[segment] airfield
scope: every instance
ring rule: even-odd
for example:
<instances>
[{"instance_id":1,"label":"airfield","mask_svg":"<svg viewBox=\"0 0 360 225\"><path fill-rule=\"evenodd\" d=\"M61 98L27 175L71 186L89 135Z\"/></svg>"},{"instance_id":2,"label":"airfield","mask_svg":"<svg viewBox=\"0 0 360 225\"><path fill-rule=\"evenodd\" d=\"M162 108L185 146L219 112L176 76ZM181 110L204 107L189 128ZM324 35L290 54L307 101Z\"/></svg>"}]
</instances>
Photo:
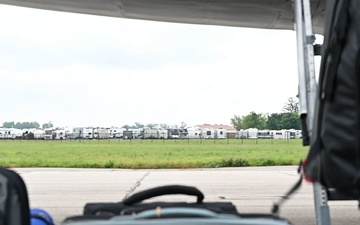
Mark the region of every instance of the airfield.
<instances>
[{"instance_id":1,"label":"airfield","mask_svg":"<svg viewBox=\"0 0 360 225\"><path fill-rule=\"evenodd\" d=\"M219 201L223 202L230 201L234 203L240 213L270 213L272 204L285 194L288 190L299 178L296 166L275 166L273 167L251 167L204 169L148 169L140 170L118 169L83 169L61 168L19 168L14 170L19 172L27 185L31 207L40 207L49 211L55 220L56 224L60 224L67 217L81 214L84 206L88 202L117 202L138 191L162 185L177 184L194 186L200 189L205 195L204 201ZM315 221L312 186L311 184L304 182L298 192L280 208L280 216L285 217L295 225L299 224L314 225ZM359 225L360 215L356 201L342 201L340 202L329 202L332 222L333 225ZM172 196L160 197L152 199L158 201L196 201L194 196Z\"/></svg>"}]
</instances>

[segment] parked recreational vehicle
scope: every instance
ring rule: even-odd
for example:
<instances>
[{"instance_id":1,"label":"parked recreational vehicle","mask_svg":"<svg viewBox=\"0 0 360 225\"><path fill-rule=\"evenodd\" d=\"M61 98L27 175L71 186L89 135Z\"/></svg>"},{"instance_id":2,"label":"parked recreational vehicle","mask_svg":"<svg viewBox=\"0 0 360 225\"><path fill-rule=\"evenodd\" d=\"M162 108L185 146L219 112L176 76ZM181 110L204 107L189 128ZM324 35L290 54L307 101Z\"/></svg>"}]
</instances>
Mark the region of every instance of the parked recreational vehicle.
<instances>
[{"instance_id":1,"label":"parked recreational vehicle","mask_svg":"<svg viewBox=\"0 0 360 225\"><path fill-rule=\"evenodd\" d=\"M132 131L132 135L134 139L136 139L143 138L144 134L144 129L142 128L131 128L133 129L128 129Z\"/></svg>"},{"instance_id":2,"label":"parked recreational vehicle","mask_svg":"<svg viewBox=\"0 0 360 225\"><path fill-rule=\"evenodd\" d=\"M94 138L97 139L107 139L109 135L108 129L102 128L95 128L94 131Z\"/></svg>"},{"instance_id":3,"label":"parked recreational vehicle","mask_svg":"<svg viewBox=\"0 0 360 225\"><path fill-rule=\"evenodd\" d=\"M269 130L258 130L257 138L262 139L272 139L273 137Z\"/></svg>"},{"instance_id":4,"label":"parked recreational vehicle","mask_svg":"<svg viewBox=\"0 0 360 225\"><path fill-rule=\"evenodd\" d=\"M237 132L236 138L242 139L246 139L250 137L249 136L248 130L240 129L242 130L238 131Z\"/></svg>"},{"instance_id":5,"label":"parked recreational vehicle","mask_svg":"<svg viewBox=\"0 0 360 225\"><path fill-rule=\"evenodd\" d=\"M226 139L227 137L227 131L225 129L219 128L221 129L216 129L214 133L216 135L214 135L216 139Z\"/></svg>"},{"instance_id":6,"label":"parked recreational vehicle","mask_svg":"<svg viewBox=\"0 0 360 225\"><path fill-rule=\"evenodd\" d=\"M53 139L53 131L56 129L54 128L48 128L43 131L45 131L44 138L45 140L49 140Z\"/></svg>"},{"instance_id":7,"label":"parked recreational vehicle","mask_svg":"<svg viewBox=\"0 0 360 225\"><path fill-rule=\"evenodd\" d=\"M169 130L165 129L160 128L159 130L158 128L158 134L160 139L168 139L168 131Z\"/></svg>"},{"instance_id":8,"label":"parked recreational vehicle","mask_svg":"<svg viewBox=\"0 0 360 225\"><path fill-rule=\"evenodd\" d=\"M123 139L133 139L133 131L131 130L124 130L123 133L123 137L122 135Z\"/></svg>"},{"instance_id":9,"label":"parked recreational vehicle","mask_svg":"<svg viewBox=\"0 0 360 225\"><path fill-rule=\"evenodd\" d=\"M201 132L201 138L208 139L214 139L215 137L215 130L213 129L207 128L203 128Z\"/></svg>"},{"instance_id":10,"label":"parked recreational vehicle","mask_svg":"<svg viewBox=\"0 0 360 225\"><path fill-rule=\"evenodd\" d=\"M155 139L159 138L158 129L154 128L150 128L148 127L144 129L144 139Z\"/></svg>"},{"instance_id":11,"label":"parked recreational vehicle","mask_svg":"<svg viewBox=\"0 0 360 225\"><path fill-rule=\"evenodd\" d=\"M52 139L55 140L62 140L66 139L66 134L64 129L57 129L59 130L54 130L52 133Z\"/></svg>"},{"instance_id":12,"label":"parked recreational vehicle","mask_svg":"<svg viewBox=\"0 0 360 225\"><path fill-rule=\"evenodd\" d=\"M123 133L126 129L125 128L113 127L109 129L110 137L113 138L123 138Z\"/></svg>"},{"instance_id":13,"label":"parked recreational vehicle","mask_svg":"<svg viewBox=\"0 0 360 225\"><path fill-rule=\"evenodd\" d=\"M199 128L189 128L187 129L188 135L187 133L187 138L192 139L200 139L201 137L201 129Z\"/></svg>"},{"instance_id":14,"label":"parked recreational vehicle","mask_svg":"<svg viewBox=\"0 0 360 225\"><path fill-rule=\"evenodd\" d=\"M250 128L248 129L247 130L248 134L248 138L251 139L256 139L258 138L257 134L258 136L258 129L256 128Z\"/></svg>"},{"instance_id":15,"label":"parked recreational vehicle","mask_svg":"<svg viewBox=\"0 0 360 225\"><path fill-rule=\"evenodd\" d=\"M179 139L180 137L180 129L174 128L176 129L168 129L168 135L169 139Z\"/></svg>"},{"instance_id":16,"label":"parked recreational vehicle","mask_svg":"<svg viewBox=\"0 0 360 225\"><path fill-rule=\"evenodd\" d=\"M68 137L72 139L82 139L83 137L84 128L80 127L74 127L73 129L72 127L72 132L68 134Z\"/></svg>"},{"instance_id":17,"label":"parked recreational vehicle","mask_svg":"<svg viewBox=\"0 0 360 225\"><path fill-rule=\"evenodd\" d=\"M83 128L83 131L82 138L87 139L93 139L94 137L94 129L90 127L86 128Z\"/></svg>"}]
</instances>

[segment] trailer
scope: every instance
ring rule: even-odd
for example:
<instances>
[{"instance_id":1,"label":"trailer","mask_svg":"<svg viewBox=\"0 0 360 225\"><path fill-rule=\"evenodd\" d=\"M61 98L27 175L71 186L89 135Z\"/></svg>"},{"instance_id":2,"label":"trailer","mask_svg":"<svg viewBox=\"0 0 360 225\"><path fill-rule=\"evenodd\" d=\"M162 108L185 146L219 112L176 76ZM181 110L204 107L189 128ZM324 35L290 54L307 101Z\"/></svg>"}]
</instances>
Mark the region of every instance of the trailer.
<instances>
[{"instance_id":1,"label":"trailer","mask_svg":"<svg viewBox=\"0 0 360 225\"><path fill-rule=\"evenodd\" d=\"M88 128L83 128L82 138L85 139L93 139L94 137L94 128L90 127L86 127Z\"/></svg>"},{"instance_id":2,"label":"trailer","mask_svg":"<svg viewBox=\"0 0 360 225\"><path fill-rule=\"evenodd\" d=\"M226 139L227 137L227 131L225 129L221 128L219 129L215 129L215 132L214 133L215 139Z\"/></svg>"},{"instance_id":3,"label":"trailer","mask_svg":"<svg viewBox=\"0 0 360 225\"><path fill-rule=\"evenodd\" d=\"M109 135L108 129L104 128L95 128L94 131L94 138L97 139L106 139L110 136Z\"/></svg>"},{"instance_id":4,"label":"trailer","mask_svg":"<svg viewBox=\"0 0 360 225\"><path fill-rule=\"evenodd\" d=\"M159 133L158 129L154 128L148 128L148 127L144 129L144 134L143 138L146 139L158 139L159 137Z\"/></svg>"},{"instance_id":5,"label":"trailer","mask_svg":"<svg viewBox=\"0 0 360 225\"><path fill-rule=\"evenodd\" d=\"M272 139L273 137L271 133L270 134L270 130L258 130L257 137L259 139Z\"/></svg>"},{"instance_id":6,"label":"trailer","mask_svg":"<svg viewBox=\"0 0 360 225\"><path fill-rule=\"evenodd\" d=\"M201 137L201 129L199 128L188 128L187 131L188 132L187 137L189 139L200 139Z\"/></svg>"},{"instance_id":7,"label":"trailer","mask_svg":"<svg viewBox=\"0 0 360 225\"><path fill-rule=\"evenodd\" d=\"M258 131L260 131L256 128L249 128L248 130L247 128L248 135L248 139L257 139L258 137Z\"/></svg>"},{"instance_id":8,"label":"trailer","mask_svg":"<svg viewBox=\"0 0 360 225\"><path fill-rule=\"evenodd\" d=\"M168 139L168 130L167 129L159 128L158 130L159 138L162 139Z\"/></svg>"},{"instance_id":9,"label":"trailer","mask_svg":"<svg viewBox=\"0 0 360 225\"><path fill-rule=\"evenodd\" d=\"M210 128L203 128L201 131L201 138L206 139L214 139L215 137L215 130Z\"/></svg>"}]
</instances>

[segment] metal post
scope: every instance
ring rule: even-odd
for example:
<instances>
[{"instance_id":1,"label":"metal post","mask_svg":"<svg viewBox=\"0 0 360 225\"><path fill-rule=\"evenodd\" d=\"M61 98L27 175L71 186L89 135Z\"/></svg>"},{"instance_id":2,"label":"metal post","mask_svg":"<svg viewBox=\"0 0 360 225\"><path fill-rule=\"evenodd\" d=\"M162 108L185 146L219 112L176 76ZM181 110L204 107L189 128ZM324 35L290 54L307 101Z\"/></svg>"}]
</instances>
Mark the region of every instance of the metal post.
<instances>
[{"instance_id":1,"label":"metal post","mask_svg":"<svg viewBox=\"0 0 360 225\"><path fill-rule=\"evenodd\" d=\"M298 63L299 87L300 113L302 115L306 115L306 123L309 137L311 137L315 110L315 104L317 87L315 74L314 55L314 50L313 46L315 38L312 32L312 28L310 4L309 0L295 0L295 28L297 37ZM316 222L317 225L331 225L329 205L326 203L328 202L327 193L324 187L319 182L315 182L313 185Z\"/></svg>"}]
</instances>

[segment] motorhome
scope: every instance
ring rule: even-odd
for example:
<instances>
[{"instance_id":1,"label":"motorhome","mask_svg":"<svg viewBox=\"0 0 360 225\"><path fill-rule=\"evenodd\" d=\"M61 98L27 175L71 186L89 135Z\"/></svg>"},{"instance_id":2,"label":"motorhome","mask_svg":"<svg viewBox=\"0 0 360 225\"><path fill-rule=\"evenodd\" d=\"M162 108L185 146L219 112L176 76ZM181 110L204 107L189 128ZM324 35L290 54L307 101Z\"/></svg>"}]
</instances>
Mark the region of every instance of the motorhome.
<instances>
[{"instance_id":1,"label":"motorhome","mask_svg":"<svg viewBox=\"0 0 360 225\"><path fill-rule=\"evenodd\" d=\"M251 128L247 129L248 134L248 138L251 139L257 139L258 137L258 131L260 131L256 128Z\"/></svg>"},{"instance_id":2,"label":"motorhome","mask_svg":"<svg viewBox=\"0 0 360 225\"><path fill-rule=\"evenodd\" d=\"M201 137L201 129L199 128L187 128L187 133L188 131L187 138L190 139L200 139Z\"/></svg>"},{"instance_id":3,"label":"motorhome","mask_svg":"<svg viewBox=\"0 0 360 225\"><path fill-rule=\"evenodd\" d=\"M206 139L214 139L215 137L215 130L213 129L207 128L203 128L201 131L201 138Z\"/></svg>"},{"instance_id":4,"label":"motorhome","mask_svg":"<svg viewBox=\"0 0 360 225\"><path fill-rule=\"evenodd\" d=\"M216 139L226 139L227 137L227 131L225 129L221 128L219 129L215 129L214 134Z\"/></svg>"},{"instance_id":5,"label":"motorhome","mask_svg":"<svg viewBox=\"0 0 360 225\"><path fill-rule=\"evenodd\" d=\"M146 127L144 130L144 139L155 139L159 138L159 134L158 129L154 128L152 128Z\"/></svg>"},{"instance_id":6,"label":"motorhome","mask_svg":"<svg viewBox=\"0 0 360 225\"><path fill-rule=\"evenodd\" d=\"M94 131L94 138L97 139L106 139L110 136L109 135L108 129L104 128L95 128Z\"/></svg>"},{"instance_id":7,"label":"motorhome","mask_svg":"<svg viewBox=\"0 0 360 225\"><path fill-rule=\"evenodd\" d=\"M93 139L94 137L94 128L90 127L86 127L88 128L83 128L83 131L82 138L87 139Z\"/></svg>"},{"instance_id":8,"label":"motorhome","mask_svg":"<svg viewBox=\"0 0 360 225\"><path fill-rule=\"evenodd\" d=\"M258 130L257 137L259 139L272 139L273 137L271 133L270 134L270 130Z\"/></svg>"}]
</instances>

